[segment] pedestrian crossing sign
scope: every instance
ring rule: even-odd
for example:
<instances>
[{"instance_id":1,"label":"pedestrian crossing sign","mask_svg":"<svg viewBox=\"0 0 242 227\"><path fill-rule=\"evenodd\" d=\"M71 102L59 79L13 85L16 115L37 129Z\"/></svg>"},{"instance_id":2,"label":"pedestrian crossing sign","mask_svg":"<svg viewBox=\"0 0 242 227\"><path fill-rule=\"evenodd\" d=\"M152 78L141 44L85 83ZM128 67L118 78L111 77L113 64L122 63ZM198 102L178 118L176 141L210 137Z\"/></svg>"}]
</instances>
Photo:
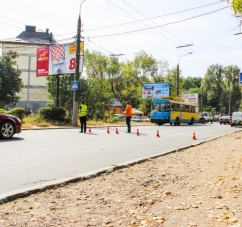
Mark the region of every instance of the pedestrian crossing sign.
<instances>
[{"instance_id":1,"label":"pedestrian crossing sign","mask_svg":"<svg viewBox=\"0 0 242 227\"><path fill-rule=\"evenodd\" d=\"M71 90L78 90L78 83L80 82L76 81L72 81L71 88Z\"/></svg>"}]
</instances>

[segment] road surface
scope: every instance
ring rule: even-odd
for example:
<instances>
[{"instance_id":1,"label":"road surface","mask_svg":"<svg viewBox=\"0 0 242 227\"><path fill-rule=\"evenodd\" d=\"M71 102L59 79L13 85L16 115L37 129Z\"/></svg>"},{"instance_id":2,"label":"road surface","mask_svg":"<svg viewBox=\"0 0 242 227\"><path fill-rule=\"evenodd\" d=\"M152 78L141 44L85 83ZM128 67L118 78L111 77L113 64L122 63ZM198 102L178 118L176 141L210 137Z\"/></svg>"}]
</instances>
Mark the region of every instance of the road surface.
<instances>
[{"instance_id":1,"label":"road surface","mask_svg":"<svg viewBox=\"0 0 242 227\"><path fill-rule=\"evenodd\" d=\"M92 128L92 133L81 134L78 129L23 130L21 134L16 135L10 140L0 140L0 198L8 193L13 194L17 191L39 186L44 184L48 184L56 180L60 180L66 178L70 178L93 171L131 161L167 153L180 148L196 144L242 129L238 127L231 127L228 125L221 125L218 123L204 124L173 126L168 125L160 126L155 125L151 126L140 126L132 127L132 134L125 133L127 127L118 127L119 134L115 134L116 128L110 126L110 134L107 134L107 128ZM191 140L194 132L197 140ZM158 129L160 137L155 137ZM139 136L135 135L139 129Z\"/></svg>"}]
</instances>

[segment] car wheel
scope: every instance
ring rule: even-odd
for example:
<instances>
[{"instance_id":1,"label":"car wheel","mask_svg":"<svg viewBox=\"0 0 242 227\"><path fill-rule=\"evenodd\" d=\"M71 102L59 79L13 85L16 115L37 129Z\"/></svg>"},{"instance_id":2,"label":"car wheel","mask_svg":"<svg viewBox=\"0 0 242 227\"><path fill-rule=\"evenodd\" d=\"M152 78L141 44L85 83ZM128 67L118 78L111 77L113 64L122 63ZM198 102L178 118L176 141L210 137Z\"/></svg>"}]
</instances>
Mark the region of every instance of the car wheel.
<instances>
[{"instance_id":1,"label":"car wheel","mask_svg":"<svg viewBox=\"0 0 242 227\"><path fill-rule=\"evenodd\" d=\"M15 127L13 123L9 121L5 121L7 122L3 122L0 126L0 136L1 138L8 139L12 138L13 134L14 136L15 131Z\"/></svg>"}]
</instances>

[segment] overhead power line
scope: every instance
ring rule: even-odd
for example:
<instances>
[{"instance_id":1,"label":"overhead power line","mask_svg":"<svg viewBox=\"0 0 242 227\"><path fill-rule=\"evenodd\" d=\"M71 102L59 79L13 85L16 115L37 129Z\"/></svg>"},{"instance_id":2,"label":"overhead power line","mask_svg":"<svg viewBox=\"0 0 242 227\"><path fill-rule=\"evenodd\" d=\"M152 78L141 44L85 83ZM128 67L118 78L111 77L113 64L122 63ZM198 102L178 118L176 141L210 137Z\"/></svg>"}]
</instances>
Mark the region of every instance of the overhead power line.
<instances>
[{"instance_id":1,"label":"overhead power line","mask_svg":"<svg viewBox=\"0 0 242 227\"><path fill-rule=\"evenodd\" d=\"M173 24L179 23L190 20L201 17L207 15L223 10L230 7L231 6L226 6L228 7L224 7L220 9L207 13L201 14L197 16L195 16L181 20L173 22L170 22L162 25L154 26L147 28L139 29L125 32L112 34L103 35L90 37L88 38L97 38L113 36L123 35L137 32L148 30L155 28L161 27L163 26L167 26Z\"/></svg>"},{"instance_id":2,"label":"overhead power line","mask_svg":"<svg viewBox=\"0 0 242 227\"><path fill-rule=\"evenodd\" d=\"M133 21L119 24L107 26L97 28L89 29L85 30L85 32L87 31L91 31L105 29L115 27L122 26L126 25L140 22L144 21L151 20L159 18L173 15L185 12L190 11L197 9L198 9L209 6L216 4L223 3L221 2L218 2L214 3L206 5L201 6L188 9L175 12L171 13L149 18L148 17L145 19ZM114 3L109 2L112 4ZM125 3L127 4L126 1Z\"/></svg>"}]
</instances>

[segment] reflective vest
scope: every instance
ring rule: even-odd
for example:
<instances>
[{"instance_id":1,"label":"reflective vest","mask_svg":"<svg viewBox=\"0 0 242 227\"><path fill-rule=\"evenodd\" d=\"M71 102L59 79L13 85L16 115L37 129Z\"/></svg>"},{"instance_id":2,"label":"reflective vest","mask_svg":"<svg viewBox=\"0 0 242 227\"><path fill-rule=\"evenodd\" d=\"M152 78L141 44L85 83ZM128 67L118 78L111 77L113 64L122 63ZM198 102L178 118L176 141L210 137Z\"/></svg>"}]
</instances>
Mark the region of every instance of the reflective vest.
<instances>
[{"instance_id":1,"label":"reflective vest","mask_svg":"<svg viewBox=\"0 0 242 227\"><path fill-rule=\"evenodd\" d=\"M80 105L81 112L80 110L79 116L82 117L87 115L87 105L83 104Z\"/></svg>"}]
</instances>

